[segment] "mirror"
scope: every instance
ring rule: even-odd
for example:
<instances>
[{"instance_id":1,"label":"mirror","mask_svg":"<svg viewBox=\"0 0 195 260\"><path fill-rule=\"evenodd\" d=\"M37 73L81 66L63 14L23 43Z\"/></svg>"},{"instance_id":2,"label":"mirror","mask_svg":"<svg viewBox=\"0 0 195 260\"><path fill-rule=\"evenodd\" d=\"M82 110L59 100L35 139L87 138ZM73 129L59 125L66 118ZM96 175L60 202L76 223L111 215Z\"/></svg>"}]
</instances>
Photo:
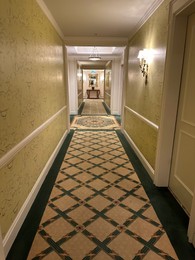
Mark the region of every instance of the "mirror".
<instances>
[{"instance_id":1,"label":"mirror","mask_svg":"<svg viewBox=\"0 0 195 260\"><path fill-rule=\"evenodd\" d=\"M91 87L93 89L98 86L98 74L89 74L89 87Z\"/></svg>"}]
</instances>

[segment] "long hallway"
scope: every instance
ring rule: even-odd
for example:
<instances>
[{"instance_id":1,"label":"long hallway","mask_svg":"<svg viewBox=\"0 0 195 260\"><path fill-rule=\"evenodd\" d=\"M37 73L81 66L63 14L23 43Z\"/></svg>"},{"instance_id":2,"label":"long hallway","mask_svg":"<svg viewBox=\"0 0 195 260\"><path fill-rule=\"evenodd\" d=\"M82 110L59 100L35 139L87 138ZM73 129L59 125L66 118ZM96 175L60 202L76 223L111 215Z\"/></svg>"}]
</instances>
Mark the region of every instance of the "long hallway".
<instances>
[{"instance_id":1,"label":"long hallway","mask_svg":"<svg viewBox=\"0 0 195 260\"><path fill-rule=\"evenodd\" d=\"M140 253L147 259L152 254L159 258L195 259L195 166L194 162L195 144L194 68L195 44L194 30L195 26L195 0L108 0L104 1L42 0L0 0L0 140L0 259L27 259L30 251L30 257L44 253L44 259L53 258L52 254L59 258L61 253L67 254L66 258L75 258L76 251L72 252L69 245L80 236L90 243L89 248L79 257L83 258L92 252L96 254L88 258L101 258L101 253L108 258L126 258L126 253L120 251L121 235L136 243L133 258L141 258ZM158 241L152 238L162 225L177 255L160 245L163 237L159 237ZM60 220L67 225L67 231L56 235L49 229ZM67 209L55 204L64 197L74 203ZM92 214L83 220L78 219L76 214L79 209L84 209ZM147 211L143 206L151 204L158 218L146 215ZM101 220L100 224L105 223L104 234L96 232L93 226ZM111 134L116 143L112 145L101 140L100 133L104 133L107 140ZM140 221L154 231L140 235ZM98 198L107 203L104 208L99 209L92 202ZM85 145L101 155L88 151L83 152L87 158L80 158L79 150L85 149ZM80 172L68 173L63 179L55 184L58 177L72 168ZM82 198L75 190L90 190L89 194ZM94 97L96 104L94 109L92 101L83 107L83 101ZM44 245L37 250L35 242L38 235ZM120 146L124 151L125 160L118 155L114 157ZM122 167L126 169L127 164L132 165L126 174L117 171ZM82 133L82 139L86 139L85 132L93 135L84 143L80 142ZM136 207L127 203L133 199L142 205ZM77 178L84 174L90 177L86 182ZM120 209L121 215L120 219L114 215L115 208ZM60 186L65 182L73 184L68 188ZM134 170L139 179L132 179L132 174ZM59 198L52 192L53 186L58 192ZM92 172L97 166L101 173ZM45 213L45 209L51 213L51 217ZM76 230L77 225L82 227L80 231ZM114 180L108 178L110 172ZM68 158L73 149L75 153ZM127 216L123 217L122 212L126 212ZM130 187L126 187L125 182L129 183ZM116 149L108 150L116 145ZM78 139L79 144L73 143ZM50 224L44 221L51 220ZM66 167L61 167L64 162ZM101 105L100 99L104 100Z\"/></svg>"},{"instance_id":2,"label":"long hallway","mask_svg":"<svg viewBox=\"0 0 195 260\"><path fill-rule=\"evenodd\" d=\"M73 120L72 129L63 146L29 214L6 260L13 259L50 259L54 260L61 259L72 260L87 259L97 259L101 260L116 259L193 259L193 251L188 244L184 242L185 236L180 233L180 238L183 248L178 247L177 222L183 218L180 212L176 210L175 215L179 213L178 219L174 217L174 223L170 218L166 224L166 218L173 214L171 210L178 209L175 201L168 196L170 206L166 207L166 212L162 212L164 202L163 197L167 192L160 192L154 187L146 173L141 167L140 163L119 130L119 125L109 127L106 121L110 116L106 115L104 119L106 129L100 124L94 125L79 129L79 122L75 130ZM94 121L98 121L99 116L90 115L88 110L87 114ZM90 102L90 107L97 106L97 102ZM169 239L171 239L175 249L171 244ZM89 103L85 102L87 108ZM159 214L158 218L155 209ZM80 115L80 119L85 116ZM163 220L166 225L162 224Z\"/></svg>"}]
</instances>

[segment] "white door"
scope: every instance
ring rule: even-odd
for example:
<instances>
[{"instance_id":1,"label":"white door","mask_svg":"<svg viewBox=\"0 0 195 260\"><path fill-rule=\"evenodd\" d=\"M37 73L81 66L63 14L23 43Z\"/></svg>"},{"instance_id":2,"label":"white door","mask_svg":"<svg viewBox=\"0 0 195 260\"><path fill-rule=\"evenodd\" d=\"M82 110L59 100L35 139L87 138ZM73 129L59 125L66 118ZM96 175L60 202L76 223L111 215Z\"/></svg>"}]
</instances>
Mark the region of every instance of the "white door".
<instances>
[{"instance_id":1,"label":"white door","mask_svg":"<svg viewBox=\"0 0 195 260\"><path fill-rule=\"evenodd\" d=\"M175 136L174 144L171 170L169 187L172 192L181 204L187 213L190 214L194 190L195 182L195 13L190 15L188 21L187 35L185 51L184 62L180 95Z\"/></svg>"}]
</instances>

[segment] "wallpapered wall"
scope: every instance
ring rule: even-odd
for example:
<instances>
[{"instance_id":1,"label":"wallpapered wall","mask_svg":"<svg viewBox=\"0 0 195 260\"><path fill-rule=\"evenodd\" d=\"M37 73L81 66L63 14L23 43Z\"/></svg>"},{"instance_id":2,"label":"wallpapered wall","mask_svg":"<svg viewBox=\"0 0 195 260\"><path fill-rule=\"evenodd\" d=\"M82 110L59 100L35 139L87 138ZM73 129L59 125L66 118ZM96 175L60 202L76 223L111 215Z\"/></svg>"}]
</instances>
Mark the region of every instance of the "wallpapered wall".
<instances>
[{"instance_id":1,"label":"wallpapered wall","mask_svg":"<svg viewBox=\"0 0 195 260\"><path fill-rule=\"evenodd\" d=\"M169 4L170 0L165 0L162 4L134 36L129 44L128 78L127 83L125 106L126 105L124 116L124 128L137 147L152 167L154 168L156 151L158 130L154 129L143 121L136 115L127 109L129 108L158 126L159 125L161 108L161 102L163 85L164 69L167 42L168 28L168 18ZM146 84L139 67L139 61L137 58L140 49L153 49L154 53L153 60L149 66L148 83Z\"/></svg>"},{"instance_id":2,"label":"wallpapered wall","mask_svg":"<svg viewBox=\"0 0 195 260\"><path fill-rule=\"evenodd\" d=\"M111 76L112 63L110 62L108 62L106 66L105 73L105 85L104 100L106 104L110 109L112 107L110 107L111 105L111 82L112 74Z\"/></svg>"},{"instance_id":3,"label":"wallpapered wall","mask_svg":"<svg viewBox=\"0 0 195 260\"><path fill-rule=\"evenodd\" d=\"M0 15L0 33L1 37L0 44L0 55L1 59L0 76L0 158L6 155L9 151L60 110L66 106L66 93L64 83L64 69L63 42L54 29L38 5L35 0L12 0L14 1L1 0ZM28 144L20 151L16 154L14 158L5 165L0 168L0 222L3 238L13 222L39 176L43 168L62 137L66 129L66 109L63 109L51 123Z\"/></svg>"},{"instance_id":4,"label":"wallpapered wall","mask_svg":"<svg viewBox=\"0 0 195 260\"><path fill-rule=\"evenodd\" d=\"M77 78L78 94L78 110L81 105L83 101L83 90L82 75L82 70L79 65L78 63L77 66Z\"/></svg>"}]
</instances>

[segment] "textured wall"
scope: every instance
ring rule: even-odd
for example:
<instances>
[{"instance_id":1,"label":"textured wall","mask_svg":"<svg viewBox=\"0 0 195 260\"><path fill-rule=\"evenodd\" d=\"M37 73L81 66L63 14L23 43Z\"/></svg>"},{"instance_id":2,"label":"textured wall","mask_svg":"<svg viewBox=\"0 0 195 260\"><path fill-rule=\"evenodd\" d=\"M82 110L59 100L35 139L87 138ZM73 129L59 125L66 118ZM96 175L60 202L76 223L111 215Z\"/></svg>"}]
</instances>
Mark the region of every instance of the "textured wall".
<instances>
[{"instance_id":1,"label":"textured wall","mask_svg":"<svg viewBox=\"0 0 195 260\"><path fill-rule=\"evenodd\" d=\"M111 104L111 83L112 73L111 75L112 63L110 62L106 65L105 76L105 87L104 96L104 100L107 106L110 108Z\"/></svg>"},{"instance_id":2,"label":"textured wall","mask_svg":"<svg viewBox=\"0 0 195 260\"><path fill-rule=\"evenodd\" d=\"M0 158L4 155L51 117L66 105L66 96L64 82L64 69L63 46L62 41L38 5L35 0L14 0L10 1L4 0L0 0L0 76ZM42 170L65 131L66 127L66 109L55 118L55 120L14 157L12 161L0 169L0 223L3 235L5 235L40 174Z\"/></svg>"},{"instance_id":3,"label":"textured wall","mask_svg":"<svg viewBox=\"0 0 195 260\"><path fill-rule=\"evenodd\" d=\"M82 75L82 71L78 63L77 66L77 79L78 95L78 108L79 108L83 101L83 88Z\"/></svg>"},{"instance_id":4,"label":"textured wall","mask_svg":"<svg viewBox=\"0 0 195 260\"><path fill-rule=\"evenodd\" d=\"M129 47L128 73L128 77L126 93L125 105L150 121L159 126L161 107L161 103L163 83L165 59L167 42L168 28L168 13L170 0L165 0L162 4L136 34L130 42ZM154 169L157 139L157 130L154 130L138 117L132 114L129 110L125 109L124 127L128 134L149 163ZM149 66L148 82L146 85L139 67L139 61L137 58L140 49L154 49L154 55L153 60Z\"/></svg>"}]
</instances>

